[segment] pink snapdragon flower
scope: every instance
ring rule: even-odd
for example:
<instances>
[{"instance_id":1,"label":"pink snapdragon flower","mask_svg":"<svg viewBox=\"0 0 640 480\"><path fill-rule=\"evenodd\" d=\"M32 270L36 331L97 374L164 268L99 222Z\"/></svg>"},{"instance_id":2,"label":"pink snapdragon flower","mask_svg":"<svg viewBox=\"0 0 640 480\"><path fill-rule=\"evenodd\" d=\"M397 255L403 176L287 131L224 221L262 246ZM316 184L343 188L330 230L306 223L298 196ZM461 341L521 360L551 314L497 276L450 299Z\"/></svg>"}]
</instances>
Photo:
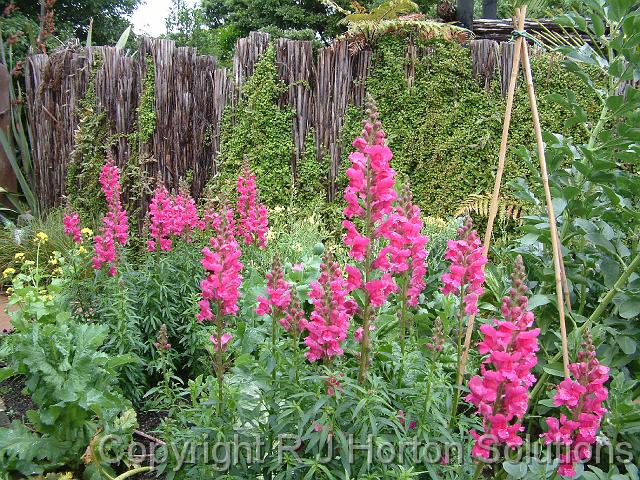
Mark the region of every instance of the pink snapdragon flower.
<instances>
[{"instance_id":1,"label":"pink snapdragon flower","mask_svg":"<svg viewBox=\"0 0 640 480\"><path fill-rule=\"evenodd\" d=\"M320 267L321 271L319 278L311 284L311 291L309 296L314 308L309 321L300 321L301 327L307 330L308 334L305 338L305 344L310 348L305 354L310 362L343 355L342 343L346 340L349 324L348 304L346 298L349 292L346 280L337 263L327 254Z\"/></svg>"},{"instance_id":2,"label":"pink snapdragon flower","mask_svg":"<svg viewBox=\"0 0 640 480\"><path fill-rule=\"evenodd\" d=\"M150 238L147 242L147 251L154 251L158 248L163 251L171 251L173 242L172 237L178 237L186 235L188 241L190 232L196 229L203 230L205 225L198 215L194 199L186 193L180 193L174 196L170 195L164 186L159 186L155 190L149 206L149 228Z\"/></svg>"},{"instance_id":3,"label":"pink snapdragon flower","mask_svg":"<svg viewBox=\"0 0 640 480\"><path fill-rule=\"evenodd\" d=\"M568 477L572 477L576 475L574 464L578 462L585 462L591 458L591 447L596 441L596 436L600 426L602 418L606 412L603 403L608 398L608 391L604 385L609 377L608 373L609 369L598 361L590 332L586 331L583 349L578 355L578 362L568 366L573 378L566 378L558 386L554 399L554 406L565 407L567 413L562 413L559 419L552 417L546 418L547 432L541 435L546 445L554 443L562 445L564 453L560 453L560 465L558 469L559 474Z\"/></svg>"},{"instance_id":4,"label":"pink snapdragon flower","mask_svg":"<svg viewBox=\"0 0 640 480\"><path fill-rule=\"evenodd\" d=\"M488 262L483 247L476 231L472 229L472 220L468 217L463 227L458 230L459 240L449 240L445 254L445 259L451 262L450 270L442 276L443 285L442 292L446 295L451 293L460 294L465 306L464 310L467 315L472 315L478 312L477 302L484 290L482 286L484 282L484 265Z\"/></svg>"},{"instance_id":5,"label":"pink snapdragon flower","mask_svg":"<svg viewBox=\"0 0 640 480\"><path fill-rule=\"evenodd\" d=\"M112 157L108 156L106 162L102 168L99 179L107 204L107 214L103 218L103 224L100 235L95 236L95 253L92 260L94 269L98 270L105 264L109 264L109 274L113 277L116 273L116 244L124 246L128 238L128 222L126 212L121 205L121 188L118 168L115 164Z\"/></svg>"},{"instance_id":6,"label":"pink snapdragon flower","mask_svg":"<svg viewBox=\"0 0 640 480\"><path fill-rule=\"evenodd\" d=\"M82 235L80 227L80 220L78 212L71 212L66 214L63 219L64 233L72 237L73 241L77 244L82 244Z\"/></svg>"},{"instance_id":7,"label":"pink snapdragon flower","mask_svg":"<svg viewBox=\"0 0 640 480\"><path fill-rule=\"evenodd\" d=\"M218 311L214 313L221 317L227 315L236 315L238 308L239 288L242 281L241 273L242 265L239 260L241 252L233 234L232 227L227 220L232 213L227 206L223 206L221 214L215 217L213 222L217 227L214 235L210 239L210 246L202 249L203 256L201 263L208 274L201 282L202 299L199 303L200 309L198 316L198 321L213 320L215 315L211 308L212 303L218 305Z\"/></svg>"},{"instance_id":8,"label":"pink snapdragon flower","mask_svg":"<svg viewBox=\"0 0 640 480\"><path fill-rule=\"evenodd\" d=\"M263 250L266 246L266 235L268 231L268 216L266 206L258 201L256 182L256 177L251 171L247 162L245 162L242 171L237 180L237 190L238 194L237 203L237 210L239 215L238 232L244 239L246 245L254 244Z\"/></svg>"},{"instance_id":9,"label":"pink snapdragon flower","mask_svg":"<svg viewBox=\"0 0 640 480\"><path fill-rule=\"evenodd\" d=\"M271 272L266 274L267 281L266 288L267 297L261 296L257 296L258 306L255 311L260 316L281 314L290 303L291 297L290 285L284 278L284 272L279 259L276 255L273 260Z\"/></svg>"},{"instance_id":10,"label":"pink snapdragon flower","mask_svg":"<svg viewBox=\"0 0 640 480\"><path fill-rule=\"evenodd\" d=\"M345 267L348 275L348 290L363 289L364 305L362 323L359 382L363 383L369 359L369 332L375 318L376 310L386 302L390 294L396 292L398 288L390 272L389 265L376 261L378 254L373 248L384 248L389 240L393 222L394 202L398 197L394 188L396 171L389 165L393 155L385 141L385 134L373 103L366 109L370 119L364 121L361 136L355 139L352 145L357 150L348 155L352 165L346 171L349 182L344 194L347 205L343 212L346 217L342 224L346 231L344 242L349 248L348 254L354 260L361 263L358 267L349 265ZM365 279L360 272L368 272Z\"/></svg>"},{"instance_id":11,"label":"pink snapdragon flower","mask_svg":"<svg viewBox=\"0 0 640 480\"><path fill-rule=\"evenodd\" d=\"M477 413L482 416L484 433L470 432L475 439L472 455L478 457L489 458L491 445L504 444L512 448L518 447L523 443L519 433L524 429L521 423L528 407L528 390L537 381L531 372L537 361L536 353L539 348L537 338L540 332L538 328L532 329L534 318L533 312L527 310L528 300L526 295L527 287L524 283L526 277L522 258L518 255L512 275L512 286L508 295L502 299L502 320L493 319L493 325L485 324L479 327L484 339L478 344L479 353L486 356L481 365L481 372L469 381L470 394L465 397L466 401L477 407Z\"/></svg>"},{"instance_id":12,"label":"pink snapdragon flower","mask_svg":"<svg viewBox=\"0 0 640 480\"><path fill-rule=\"evenodd\" d=\"M225 332L225 333L221 335L221 340L220 342L222 346L222 350L224 351L225 350L227 345L231 340L233 338L231 334L227 332ZM211 335L209 340L213 343L214 347L214 351L218 351L218 339L215 335Z\"/></svg>"},{"instance_id":13,"label":"pink snapdragon flower","mask_svg":"<svg viewBox=\"0 0 640 480\"><path fill-rule=\"evenodd\" d=\"M394 212L390 217L389 221L385 223L384 237L388 239L389 243L381 249L373 266L397 275L404 275L407 285L405 294L408 305L415 307L418 301L418 297L425 287L424 278L426 272L428 252L426 246L429 240L428 236L422 235L423 222L420 217L420 208L412 203L412 195L408 182L404 183L401 196Z\"/></svg>"}]
</instances>

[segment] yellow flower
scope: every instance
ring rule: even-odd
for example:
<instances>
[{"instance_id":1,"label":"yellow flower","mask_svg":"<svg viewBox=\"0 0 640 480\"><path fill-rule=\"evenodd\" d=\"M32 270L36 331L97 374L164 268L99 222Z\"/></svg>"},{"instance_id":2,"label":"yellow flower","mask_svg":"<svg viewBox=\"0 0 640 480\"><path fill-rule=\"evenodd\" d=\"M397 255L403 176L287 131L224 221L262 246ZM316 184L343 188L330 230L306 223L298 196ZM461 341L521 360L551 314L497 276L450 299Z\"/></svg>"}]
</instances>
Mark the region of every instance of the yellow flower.
<instances>
[{"instance_id":1,"label":"yellow flower","mask_svg":"<svg viewBox=\"0 0 640 480\"><path fill-rule=\"evenodd\" d=\"M43 243L47 242L49 238L47 234L43 232L38 232L36 235L37 240L39 243Z\"/></svg>"},{"instance_id":2,"label":"yellow flower","mask_svg":"<svg viewBox=\"0 0 640 480\"><path fill-rule=\"evenodd\" d=\"M50 257L49 262L48 260L49 264L50 264L54 266L58 264L58 259L54 257Z\"/></svg>"},{"instance_id":3,"label":"yellow flower","mask_svg":"<svg viewBox=\"0 0 640 480\"><path fill-rule=\"evenodd\" d=\"M302 250L302 246L298 241L294 246L294 250L297 252L301 252Z\"/></svg>"},{"instance_id":4,"label":"yellow flower","mask_svg":"<svg viewBox=\"0 0 640 480\"><path fill-rule=\"evenodd\" d=\"M6 290L7 295L11 295L13 293L14 289L12 287L8 287Z\"/></svg>"},{"instance_id":5,"label":"yellow flower","mask_svg":"<svg viewBox=\"0 0 640 480\"><path fill-rule=\"evenodd\" d=\"M86 227L85 227L81 229L81 233L84 235L85 235L90 238L91 237L93 236L93 232L90 228Z\"/></svg>"},{"instance_id":6,"label":"yellow flower","mask_svg":"<svg viewBox=\"0 0 640 480\"><path fill-rule=\"evenodd\" d=\"M78 252L82 254L87 252L85 251L87 251L85 247L81 245L78 250Z\"/></svg>"},{"instance_id":7,"label":"yellow flower","mask_svg":"<svg viewBox=\"0 0 640 480\"><path fill-rule=\"evenodd\" d=\"M24 258L25 257L25 253L23 252L19 252L15 254L14 259L16 260L20 260Z\"/></svg>"},{"instance_id":8,"label":"yellow flower","mask_svg":"<svg viewBox=\"0 0 640 480\"><path fill-rule=\"evenodd\" d=\"M62 269L60 267L53 269L52 274L55 276L57 276L62 274Z\"/></svg>"},{"instance_id":9,"label":"yellow flower","mask_svg":"<svg viewBox=\"0 0 640 480\"><path fill-rule=\"evenodd\" d=\"M17 271L13 268L9 267L10 268L6 268L3 272L3 278L7 278L8 276L12 275Z\"/></svg>"},{"instance_id":10,"label":"yellow flower","mask_svg":"<svg viewBox=\"0 0 640 480\"><path fill-rule=\"evenodd\" d=\"M31 266L35 265L35 262L32 260L26 260L24 263L25 266Z\"/></svg>"}]
</instances>

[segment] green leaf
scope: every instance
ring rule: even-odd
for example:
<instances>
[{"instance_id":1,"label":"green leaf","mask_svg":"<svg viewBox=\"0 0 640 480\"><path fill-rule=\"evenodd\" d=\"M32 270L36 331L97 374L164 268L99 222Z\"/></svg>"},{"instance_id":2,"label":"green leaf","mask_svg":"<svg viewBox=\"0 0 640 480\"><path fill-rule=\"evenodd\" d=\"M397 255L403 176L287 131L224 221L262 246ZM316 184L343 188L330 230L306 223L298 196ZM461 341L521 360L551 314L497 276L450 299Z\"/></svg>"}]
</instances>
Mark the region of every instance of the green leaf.
<instances>
[{"instance_id":1,"label":"green leaf","mask_svg":"<svg viewBox=\"0 0 640 480\"><path fill-rule=\"evenodd\" d=\"M506 471L510 478L519 479L523 478L526 476L528 469L526 463L513 463L509 461L505 461L502 465L505 471Z\"/></svg>"},{"instance_id":2,"label":"green leaf","mask_svg":"<svg viewBox=\"0 0 640 480\"><path fill-rule=\"evenodd\" d=\"M631 355L635 353L636 349L636 342L631 338L627 336L616 336L616 340L618 344L622 350L626 355Z\"/></svg>"},{"instance_id":3,"label":"green leaf","mask_svg":"<svg viewBox=\"0 0 640 480\"><path fill-rule=\"evenodd\" d=\"M125 47L129 37L131 30L131 26L128 26L123 32L117 42L115 46L115 47L119 49L123 49Z\"/></svg>"},{"instance_id":4,"label":"green leaf","mask_svg":"<svg viewBox=\"0 0 640 480\"><path fill-rule=\"evenodd\" d=\"M631 319L637 317L640 313L640 296L627 296L625 301L619 305L619 312L620 316L626 319Z\"/></svg>"},{"instance_id":5,"label":"green leaf","mask_svg":"<svg viewBox=\"0 0 640 480\"><path fill-rule=\"evenodd\" d=\"M562 363L551 363L551 364L544 365L543 370L550 375L560 377L564 377L564 367Z\"/></svg>"}]
</instances>

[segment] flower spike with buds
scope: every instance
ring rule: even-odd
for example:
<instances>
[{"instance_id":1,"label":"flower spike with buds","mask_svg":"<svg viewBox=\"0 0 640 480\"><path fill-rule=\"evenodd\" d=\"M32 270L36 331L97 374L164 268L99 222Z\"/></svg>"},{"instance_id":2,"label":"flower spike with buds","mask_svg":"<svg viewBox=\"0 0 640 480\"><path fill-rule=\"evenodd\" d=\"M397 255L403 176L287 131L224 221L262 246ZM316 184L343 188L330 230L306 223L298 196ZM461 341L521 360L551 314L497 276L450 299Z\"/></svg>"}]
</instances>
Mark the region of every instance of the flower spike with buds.
<instances>
[{"instance_id":1,"label":"flower spike with buds","mask_svg":"<svg viewBox=\"0 0 640 480\"><path fill-rule=\"evenodd\" d=\"M484 339L478 344L478 351L486 356L481 365L481 372L469 381L470 394L466 396L465 400L477 407L477 411L483 421L484 433L470 432L476 441L471 453L476 457L489 458L491 445L504 444L512 448L522 445L522 439L519 434L523 429L521 422L528 408L528 389L537 381L531 372L537 361L536 353L539 347L537 338L540 332L540 328L532 328L534 317L533 313L527 309L528 299L526 295L527 287L524 283L526 278L522 258L518 255L512 275L512 286L508 295L502 299L502 320L493 319L493 325L485 324L479 328Z\"/></svg>"}]
</instances>

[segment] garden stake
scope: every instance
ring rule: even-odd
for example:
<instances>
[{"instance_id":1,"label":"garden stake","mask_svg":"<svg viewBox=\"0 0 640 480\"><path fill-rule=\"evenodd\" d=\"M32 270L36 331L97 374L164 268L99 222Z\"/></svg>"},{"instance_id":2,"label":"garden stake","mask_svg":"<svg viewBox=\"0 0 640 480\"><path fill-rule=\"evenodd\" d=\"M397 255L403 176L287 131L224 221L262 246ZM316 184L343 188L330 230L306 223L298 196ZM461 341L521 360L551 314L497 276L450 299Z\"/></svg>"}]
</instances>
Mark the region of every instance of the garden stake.
<instances>
[{"instance_id":1,"label":"garden stake","mask_svg":"<svg viewBox=\"0 0 640 480\"><path fill-rule=\"evenodd\" d=\"M563 364L565 376L569 377L568 366L569 362L566 331L564 298L569 296L563 261L561 257L558 232L551 200L545 156L537 104L529 60L528 47L523 34L527 5L515 9L515 13L518 35L515 42L510 80L507 96L506 108L499 154L498 168L496 174L487 227L484 240L485 254L488 254L495 218L497 214L500 189L505 160L512 109L518 72L522 54L522 65L529 97L540 164L542 181L545 194L547 214L549 219L554 265L561 335ZM469 319L466 331L463 351L460 359L457 378L457 386L462 385L475 319L475 315L471 315Z\"/></svg>"},{"instance_id":2,"label":"garden stake","mask_svg":"<svg viewBox=\"0 0 640 480\"><path fill-rule=\"evenodd\" d=\"M486 232L484 240L485 255L488 255L492 234L494 222L497 215L499 198L502 176L504 171L511 117L514 100L515 90L520 63L521 45L524 39L521 35L515 41L509 84L507 94L506 106L500 147L499 151L498 164L490 206ZM464 346L459 361L457 379L457 385L460 386L463 380L475 319L475 314L469 317L465 335ZM524 25L526 9L526 6L516 8L514 26L520 31L524 30Z\"/></svg>"},{"instance_id":3,"label":"garden stake","mask_svg":"<svg viewBox=\"0 0 640 480\"><path fill-rule=\"evenodd\" d=\"M561 253L559 243L559 239L556 221L548 179L548 175L543 141L541 128L529 58L528 46L525 41L521 46L522 50L522 61L530 104L538 152L543 187L545 192L546 207L549 221L552 250L554 262L554 268L561 338L564 372L566 378L569 378L569 361L565 317L565 307L563 294L562 267Z\"/></svg>"}]
</instances>

